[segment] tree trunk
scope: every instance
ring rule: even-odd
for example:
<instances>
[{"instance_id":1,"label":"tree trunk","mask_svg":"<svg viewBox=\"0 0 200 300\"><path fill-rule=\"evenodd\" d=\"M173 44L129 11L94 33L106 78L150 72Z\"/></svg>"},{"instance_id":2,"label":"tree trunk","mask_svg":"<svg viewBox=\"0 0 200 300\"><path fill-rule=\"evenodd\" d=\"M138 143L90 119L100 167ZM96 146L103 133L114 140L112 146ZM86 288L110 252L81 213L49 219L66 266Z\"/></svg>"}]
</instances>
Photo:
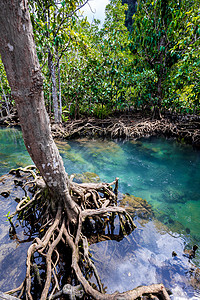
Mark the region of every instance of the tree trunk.
<instances>
[{"instance_id":1,"label":"tree trunk","mask_svg":"<svg viewBox=\"0 0 200 300\"><path fill-rule=\"evenodd\" d=\"M62 121L62 100L61 85L60 70L60 60L58 57L57 61L58 67L58 79L59 95L59 118L61 124Z\"/></svg>"},{"instance_id":2,"label":"tree trunk","mask_svg":"<svg viewBox=\"0 0 200 300\"><path fill-rule=\"evenodd\" d=\"M7 75L8 80L11 88L13 97L15 100L19 116L25 144L28 151L33 161L40 172L55 200L64 203L69 218L75 223L78 211L75 203L71 198L68 187L69 185L68 176L65 171L63 163L52 137L49 119L45 107L43 93L43 82L33 37L32 25L30 19L27 0L2 0L0 14L0 51Z\"/></svg>"},{"instance_id":3,"label":"tree trunk","mask_svg":"<svg viewBox=\"0 0 200 300\"><path fill-rule=\"evenodd\" d=\"M53 63L53 57L49 49L48 59L48 63L49 69L51 75L52 87L52 97L53 101L54 119L55 123L59 123L61 122L61 118L59 113L58 102L57 92L56 77L55 67Z\"/></svg>"},{"instance_id":4,"label":"tree trunk","mask_svg":"<svg viewBox=\"0 0 200 300\"><path fill-rule=\"evenodd\" d=\"M4 90L3 85L3 83L0 75L0 81L3 94L3 98L4 98L6 105L6 112L9 117L10 114L9 103L7 99L7 97Z\"/></svg>"},{"instance_id":5,"label":"tree trunk","mask_svg":"<svg viewBox=\"0 0 200 300\"><path fill-rule=\"evenodd\" d=\"M153 119L155 119L160 120L161 118L161 113L162 97L162 77L159 77L158 79L157 90L157 94L158 100L155 106L154 105L153 115Z\"/></svg>"}]
</instances>

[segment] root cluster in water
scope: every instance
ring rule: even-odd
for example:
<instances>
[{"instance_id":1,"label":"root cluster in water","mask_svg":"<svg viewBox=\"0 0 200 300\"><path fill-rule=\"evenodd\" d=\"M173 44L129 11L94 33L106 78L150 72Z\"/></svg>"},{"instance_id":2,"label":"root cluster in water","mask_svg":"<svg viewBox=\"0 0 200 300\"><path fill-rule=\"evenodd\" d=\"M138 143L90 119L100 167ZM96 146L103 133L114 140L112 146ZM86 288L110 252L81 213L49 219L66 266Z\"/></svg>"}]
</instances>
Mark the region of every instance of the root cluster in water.
<instances>
[{"instance_id":1,"label":"root cluster in water","mask_svg":"<svg viewBox=\"0 0 200 300\"><path fill-rule=\"evenodd\" d=\"M111 183L75 183L71 176L69 190L72 198L77 204L79 208L78 218L76 224L70 222L64 208L59 205L57 206L51 197L45 184L40 175L33 165L28 167L10 171L15 175L19 182L21 177L26 173L28 179L22 186L25 192L25 196L20 200L13 215L9 217L11 225L14 229L12 219L16 214L18 219L38 228L38 232L27 252L26 268L26 278L19 287L6 293L11 294L15 294L18 298L25 299L56 299L68 295L68 298L73 299L83 298L86 299L142 299L170 299L168 294L163 284L154 284L150 286L142 286L127 292L122 293L106 294L97 270L90 256L88 243L96 242L94 236L98 236L98 241L102 238L114 239L119 240L133 231L136 227L130 215L126 212L125 208L117 206L118 184L118 177ZM119 229L116 234L116 220L119 225ZM91 278L95 278L96 282L91 283ZM30 192L33 194L30 198Z\"/></svg>"}]
</instances>

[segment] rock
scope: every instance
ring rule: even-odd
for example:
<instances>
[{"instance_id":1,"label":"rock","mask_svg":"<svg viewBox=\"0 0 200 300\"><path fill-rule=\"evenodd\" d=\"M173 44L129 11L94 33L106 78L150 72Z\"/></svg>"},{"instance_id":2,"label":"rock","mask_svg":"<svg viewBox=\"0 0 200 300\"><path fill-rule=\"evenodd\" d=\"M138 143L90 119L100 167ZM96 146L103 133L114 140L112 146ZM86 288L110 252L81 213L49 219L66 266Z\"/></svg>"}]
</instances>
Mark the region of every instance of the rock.
<instances>
[{"instance_id":1,"label":"rock","mask_svg":"<svg viewBox=\"0 0 200 300\"><path fill-rule=\"evenodd\" d=\"M189 249L185 249L184 252L184 256L189 257L187 258L191 259L195 258L195 253L198 248L198 246L196 245L194 245L193 248L188 250Z\"/></svg>"},{"instance_id":2,"label":"rock","mask_svg":"<svg viewBox=\"0 0 200 300\"><path fill-rule=\"evenodd\" d=\"M4 197L4 198L8 198L10 194L10 191L4 191L0 193L0 195Z\"/></svg>"},{"instance_id":3,"label":"rock","mask_svg":"<svg viewBox=\"0 0 200 300\"><path fill-rule=\"evenodd\" d=\"M120 202L120 206L124 206L127 210L129 213L134 214L141 218L146 219L147 219L153 216L153 213L151 205L144 199L140 198L141 197L136 197L132 195L122 194L120 194L119 197Z\"/></svg>"},{"instance_id":4,"label":"rock","mask_svg":"<svg viewBox=\"0 0 200 300\"><path fill-rule=\"evenodd\" d=\"M177 255L177 254L174 250L172 253L172 257L176 257Z\"/></svg>"},{"instance_id":5,"label":"rock","mask_svg":"<svg viewBox=\"0 0 200 300\"><path fill-rule=\"evenodd\" d=\"M100 182L100 178L96 173L90 172L85 172L81 174L73 174L74 176L74 181L78 183L89 183L91 182L96 183Z\"/></svg>"}]
</instances>

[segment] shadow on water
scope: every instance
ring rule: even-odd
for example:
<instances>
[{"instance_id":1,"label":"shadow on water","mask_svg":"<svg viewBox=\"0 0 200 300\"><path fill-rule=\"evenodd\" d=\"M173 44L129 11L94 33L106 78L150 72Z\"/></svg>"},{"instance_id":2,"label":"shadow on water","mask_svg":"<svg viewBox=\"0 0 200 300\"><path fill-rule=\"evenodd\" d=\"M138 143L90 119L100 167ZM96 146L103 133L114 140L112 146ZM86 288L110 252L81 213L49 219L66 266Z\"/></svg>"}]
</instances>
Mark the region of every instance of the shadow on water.
<instances>
[{"instance_id":1,"label":"shadow on water","mask_svg":"<svg viewBox=\"0 0 200 300\"><path fill-rule=\"evenodd\" d=\"M103 241L90 246L91 254L101 276L102 281L108 292L113 292L117 289L121 292L143 284L149 284L162 282L173 291L174 299L200 299L199 289L200 275L194 265L200 267L200 252L198 248L195 259L190 262L183 255L183 251L186 246L191 247L195 244L200 245L200 192L199 188L200 176L200 152L193 150L191 146L178 144L177 141L154 137L131 142L92 140L83 139L66 142L58 142L58 146L65 165L69 174L76 173L90 172L98 174L102 181L112 181L116 176L120 178L119 185L120 192L130 194L147 200L152 206L154 216L146 220L136 217L137 229L121 241ZM26 252L28 244L17 245L15 241L9 239L9 225L4 216L10 211L14 212L15 206L11 198L0 197L1 212L0 225L0 290L4 291L18 285L24 277ZM31 161L25 149L20 131L16 129L0 129L0 176L16 166L31 164ZM171 257L174 250L178 256Z\"/></svg>"}]
</instances>

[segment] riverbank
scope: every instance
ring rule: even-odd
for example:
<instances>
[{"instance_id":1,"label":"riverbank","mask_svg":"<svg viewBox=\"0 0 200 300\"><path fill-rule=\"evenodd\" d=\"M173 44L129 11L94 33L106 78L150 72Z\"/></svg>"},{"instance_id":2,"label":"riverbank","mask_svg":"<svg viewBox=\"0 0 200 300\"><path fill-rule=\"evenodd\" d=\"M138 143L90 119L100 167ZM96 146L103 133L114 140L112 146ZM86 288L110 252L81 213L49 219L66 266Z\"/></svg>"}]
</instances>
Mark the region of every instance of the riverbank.
<instances>
[{"instance_id":1,"label":"riverbank","mask_svg":"<svg viewBox=\"0 0 200 300\"><path fill-rule=\"evenodd\" d=\"M52 119L51 125L53 137L59 139L74 139L82 137L97 137L115 139L135 139L152 136L163 136L169 138L175 138L182 143L191 144L195 148L200 149L200 116L196 115L182 115L166 113L162 119L158 120L152 119L149 115L144 116L141 112L133 112L128 114L122 114L117 117L113 116L103 120L95 118L82 118L77 120L69 119L68 121L61 124L55 124ZM5 126L12 126L19 125L19 120L15 111L11 116L0 118L0 125Z\"/></svg>"},{"instance_id":2,"label":"riverbank","mask_svg":"<svg viewBox=\"0 0 200 300\"><path fill-rule=\"evenodd\" d=\"M200 116L167 116L159 120L153 120L148 117L143 117L139 114L135 114L133 115L124 115L120 117L101 120L93 118L69 121L63 124L52 124L52 132L54 137L57 138L67 139L83 137L96 137L116 139L137 139L142 137L155 136L164 136L168 138L175 138L183 143L192 144L196 148L200 149Z\"/></svg>"}]
</instances>

